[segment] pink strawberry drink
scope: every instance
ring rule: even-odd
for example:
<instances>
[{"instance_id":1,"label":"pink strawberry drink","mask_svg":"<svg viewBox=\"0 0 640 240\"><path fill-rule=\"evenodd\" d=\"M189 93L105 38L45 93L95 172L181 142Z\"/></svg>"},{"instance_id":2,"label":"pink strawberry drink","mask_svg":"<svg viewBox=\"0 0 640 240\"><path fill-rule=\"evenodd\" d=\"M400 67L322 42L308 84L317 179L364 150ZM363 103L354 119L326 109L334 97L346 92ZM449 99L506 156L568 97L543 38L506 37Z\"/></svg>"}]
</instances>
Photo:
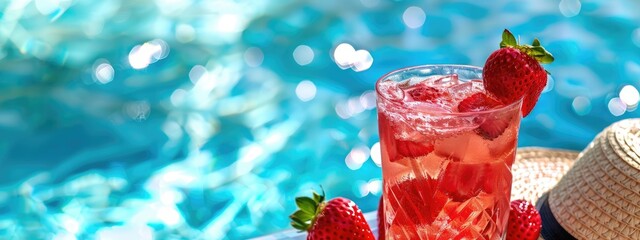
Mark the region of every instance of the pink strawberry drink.
<instances>
[{"instance_id":1,"label":"pink strawberry drink","mask_svg":"<svg viewBox=\"0 0 640 240\"><path fill-rule=\"evenodd\" d=\"M415 67L398 70L385 75L377 82L379 129L381 144L384 193L384 221L387 240L404 239L500 239L504 237L509 210L511 179L511 167L514 161L521 114L521 101L506 105L487 97L481 78L482 68L454 65L436 65Z\"/></svg>"}]
</instances>

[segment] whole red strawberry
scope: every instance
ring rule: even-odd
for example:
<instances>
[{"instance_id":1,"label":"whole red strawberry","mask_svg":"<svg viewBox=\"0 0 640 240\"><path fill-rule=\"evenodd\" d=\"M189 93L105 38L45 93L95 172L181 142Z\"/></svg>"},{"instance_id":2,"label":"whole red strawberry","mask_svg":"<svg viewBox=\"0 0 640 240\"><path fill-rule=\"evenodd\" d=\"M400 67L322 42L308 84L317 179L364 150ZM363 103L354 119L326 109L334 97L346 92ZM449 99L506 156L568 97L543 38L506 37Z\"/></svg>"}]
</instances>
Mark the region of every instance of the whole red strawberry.
<instances>
[{"instance_id":1,"label":"whole red strawberry","mask_svg":"<svg viewBox=\"0 0 640 240\"><path fill-rule=\"evenodd\" d=\"M486 61L483 71L483 81L485 89L496 98L506 104L513 103L522 99L522 112L523 116L527 116L534 107L539 97L547 82L547 73L539 63L550 63L554 60L553 56L542 47L538 39L534 39L532 45L519 45L514 37L509 31L505 29L502 36L501 48L492 53Z\"/></svg>"},{"instance_id":2,"label":"whole red strawberry","mask_svg":"<svg viewBox=\"0 0 640 240\"><path fill-rule=\"evenodd\" d=\"M513 200L510 205L510 210L506 240L535 240L539 238L541 227L541 218L535 207L530 203L524 200Z\"/></svg>"},{"instance_id":3,"label":"whole red strawberry","mask_svg":"<svg viewBox=\"0 0 640 240\"><path fill-rule=\"evenodd\" d=\"M342 239L347 240L375 240L374 236L361 211L353 201L340 197L332 199L324 203L325 198L324 194L313 193L313 198L307 197L300 197L296 198L296 203L299 208L295 213L290 216L292 226L300 231L308 231L307 240Z\"/></svg>"}]
</instances>

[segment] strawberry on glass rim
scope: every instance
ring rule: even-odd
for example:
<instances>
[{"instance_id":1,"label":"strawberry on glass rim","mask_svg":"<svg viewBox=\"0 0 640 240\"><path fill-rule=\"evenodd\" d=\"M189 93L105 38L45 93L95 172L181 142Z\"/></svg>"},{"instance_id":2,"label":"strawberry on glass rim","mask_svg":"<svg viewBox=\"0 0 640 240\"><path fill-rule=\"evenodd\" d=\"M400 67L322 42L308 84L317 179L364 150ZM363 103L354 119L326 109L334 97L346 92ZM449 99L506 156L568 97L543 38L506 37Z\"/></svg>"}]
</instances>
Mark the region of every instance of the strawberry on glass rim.
<instances>
[{"instance_id":1,"label":"strawberry on glass rim","mask_svg":"<svg viewBox=\"0 0 640 240\"><path fill-rule=\"evenodd\" d=\"M554 61L553 55L544 49L537 38L534 39L532 45L523 44L519 44L513 34L509 30L505 29L502 35L502 40L500 44L500 49L493 52L486 61L483 70L483 81L485 89L491 96L505 104L512 103L522 99L522 113L523 117L527 116L534 107L542 91L547 83L547 72L540 64L550 63Z\"/></svg>"}]
</instances>

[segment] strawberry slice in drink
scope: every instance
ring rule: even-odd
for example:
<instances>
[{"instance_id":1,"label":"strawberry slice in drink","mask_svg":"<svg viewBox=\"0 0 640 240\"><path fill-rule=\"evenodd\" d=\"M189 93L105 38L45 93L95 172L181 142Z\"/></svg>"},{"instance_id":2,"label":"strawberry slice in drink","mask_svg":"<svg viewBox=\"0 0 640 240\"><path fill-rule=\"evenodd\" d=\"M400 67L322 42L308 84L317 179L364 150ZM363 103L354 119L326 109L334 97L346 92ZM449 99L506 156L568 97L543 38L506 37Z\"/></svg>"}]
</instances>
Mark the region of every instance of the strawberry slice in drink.
<instances>
[{"instance_id":1,"label":"strawberry slice in drink","mask_svg":"<svg viewBox=\"0 0 640 240\"><path fill-rule=\"evenodd\" d=\"M396 143L396 149L398 157L392 160L392 162L400 159L405 157L414 158L428 155L429 153L433 152L434 148L433 144L427 143L419 143L411 141L396 140L395 145Z\"/></svg>"},{"instance_id":2,"label":"strawberry slice in drink","mask_svg":"<svg viewBox=\"0 0 640 240\"><path fill-rule=\"evenodd\" d=\"M388 194L389 204L396 214L392 224L394 225L413 226L428 225L432 223L438 215L448 198L444 193L437 191L438 179L424 178L408 180L392 185L385 194Z\"/></svg>"},{"instance_id":3,"label":"strawberry slice in drink","mask_svg":"<svg viewBox=\"0 0 640 240\"><path fill-rule=\"evenodd\" d=\"M444 96L445 92L444 92L440 89L435 88L430 86L418 85L420 86L415 87L410 90L407 91L412 100L424 102L432 102Z\"/></svg>"},{"instance_id":4,"label":"strawberry slice in drink","mask_svg":"<svg viewBox=\"0 0 640 240\"><path fill-rule=\"evenodd\" d=\"M492 140L500 136L507 128L509 126L510 118L499 116L492 116L490 117L478 117L474 120L481 125L475 130L479 135L488 140ZM501 102L490 97L483 93L476 93L462 100L458 105L458 112L478 112L485 111L504 106Z\"/></svg>"},{"instance_id":5,"label":"strawberry slice in drink","mask_svg":"<svg viewBox=\"0 0 640 240\"><path fill-rule=\"evenodd\" d=\"M442 188L449 197L454 201L460 202L479 194L482 188L482 181L484 181L484 171L481 170L483 166L482 164L471 164L456 162L450 162L444 172L444 175L441 177L442 181Z\"/></svg>"},{"instance_id":6,"label":"strawberry slice in drink","mask_svg":"<svg viewBox=\"0 0 640 240\"><path fill-rule=\"evenodd\" d=\"M455 162L449 163L443 174L441 187L452 200L460 202L478 195L481 191L487 194L492 194L497 191L504 191L508 190L511 177L510 170L506 164L498 161L490 163L471 163Z\"/></svg>"},{"instance_id":7,"label":"strawberry slice in drink","mask_svg":"<svg viewBox=\"0 0 640 240\"><path fill-rule=\"evenodd\" d=\"M482 123L480 125L476 130L476 134L477 133L485 139L492 140L502 135L509 125L511 119L503 117L492 117L490 118L484 118Z\"/></svg>"},{"instance_id":8,"label":"strawberry slice in drink","mask_svg":"<svg viewBox=\"0 0 640 240\"><path fill-rule=\"evenodd\" d=\"M500 101L494 99L488 96L484 93L476 93L471 95L463 100L458 104L458 112L475 112L484 111L499 107L503 105Z\"/></svg>"},{"instance_id":9,"label":"strawberry slice in drink","mask_svg":"<svg viewBox=\"0 0 640 240\"><path fill-rule=\"evenodd\" d=\"M381 136L380 134L381 142L386 143L381 146L384 155L388 156L390 162L395 162L401 159L407 158L415 158L425 156L430 153L433 152L434 148L433 144L428 142L417 142L409 140L401 140L396 138L397 132L403 127L410 130L409 126L397 126L402 123L392 123L387 115L380 113L378 115L379 123L381 130ZM418 135L416 139L420 138Z\"/></svg>"}]
</instances>

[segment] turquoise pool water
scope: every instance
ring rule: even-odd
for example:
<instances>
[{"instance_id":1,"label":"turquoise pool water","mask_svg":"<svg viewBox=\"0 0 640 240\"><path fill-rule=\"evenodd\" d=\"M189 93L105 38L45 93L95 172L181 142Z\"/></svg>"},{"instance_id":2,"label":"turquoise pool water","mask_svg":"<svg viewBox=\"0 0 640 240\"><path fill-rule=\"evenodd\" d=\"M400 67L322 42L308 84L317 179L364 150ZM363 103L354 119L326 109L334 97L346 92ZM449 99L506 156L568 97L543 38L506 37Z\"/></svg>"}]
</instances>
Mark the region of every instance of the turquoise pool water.
<instances>
[{"instance_id":1,"label":"turquoise pool water","mask_svg":"<svg viewBox=\"0 0 640 240\"><path fill-rule=\"evenodd\" d=\"M445 63L480 65L497 46L502 28L509 28L527 42L537 36L557 60L547 67L553 77L533 113L522 121L519 145L582 149L600 129L619 119L639 116L637 109L640 72L640 4L635 1L491 1L483 4L478 1L339 0L305 1L232 0L155 0L51 1L7 0L0 3L0 133L4 140L0 144L0 239L244 239L288 229L288 214L294 210L294 197L322 185L329 195L351 197L365 211L375 210L381 192L375 100L372 90L376 79L387 71L411 65Z\"/></svg>"}]
</instances>

